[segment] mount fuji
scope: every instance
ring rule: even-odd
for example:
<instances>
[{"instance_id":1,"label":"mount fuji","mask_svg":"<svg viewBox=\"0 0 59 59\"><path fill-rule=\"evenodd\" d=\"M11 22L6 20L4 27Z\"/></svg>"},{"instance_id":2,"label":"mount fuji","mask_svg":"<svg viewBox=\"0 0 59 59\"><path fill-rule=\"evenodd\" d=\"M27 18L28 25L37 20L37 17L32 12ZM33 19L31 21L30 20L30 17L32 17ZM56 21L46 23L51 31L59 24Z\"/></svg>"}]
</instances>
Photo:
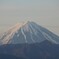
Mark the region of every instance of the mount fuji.
<instances>
[{"instance_id":1,"label":"mount fuji","mask_svg":"<svg viewBox=\"0 0 59 59\"><path fill-rule=\"evenodd\" d=\"M13 26L0 36L0 54L11 55L18 57L20 57L24 59L59 59L59 36L56 35L43 27L39 25L34 22L32 22L28 21L28 22L19 23L14 26Z\"/></svg>"},{"instance_id":2,"label":"mount fuji","mask_svg":"<svg viewBox=\"0 0 59 59\"><path fill-rule=\"evenodd\" d=\"M40 43L46 40L56 44L59 44L59 37L54 34L46 29L40 26L33 22L28 22L30 21L23 23L19 23L9 29L7 32L3 33L3 34L0 39L0 43L1 45L6 44L16 44L29 43L27 44L34 43Z\"/></svg>"}]
</instances>

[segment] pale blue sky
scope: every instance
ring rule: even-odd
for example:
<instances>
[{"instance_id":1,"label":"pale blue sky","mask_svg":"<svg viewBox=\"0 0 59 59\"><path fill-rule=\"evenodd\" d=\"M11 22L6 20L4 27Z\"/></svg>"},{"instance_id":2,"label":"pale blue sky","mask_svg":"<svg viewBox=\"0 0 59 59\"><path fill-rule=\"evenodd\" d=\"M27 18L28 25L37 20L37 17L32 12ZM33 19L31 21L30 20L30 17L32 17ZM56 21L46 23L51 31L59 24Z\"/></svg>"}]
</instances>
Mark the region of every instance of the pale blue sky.
<instances>
[{"instance_id":1,"label":"pale blue sky","mask_svg":"<svg viewBox=\"0 0 59 59\"><path fill-rule=\"evenodd\" d=\"M15 24L19 22L30 20L34 21L38 23L43 26L49 26L47 27L51 26L55 26L53 27L58 26L59 26L59 0L0 0L0 31L2 31L9 27L10 26Z\"/></svg>"}]
</instances>

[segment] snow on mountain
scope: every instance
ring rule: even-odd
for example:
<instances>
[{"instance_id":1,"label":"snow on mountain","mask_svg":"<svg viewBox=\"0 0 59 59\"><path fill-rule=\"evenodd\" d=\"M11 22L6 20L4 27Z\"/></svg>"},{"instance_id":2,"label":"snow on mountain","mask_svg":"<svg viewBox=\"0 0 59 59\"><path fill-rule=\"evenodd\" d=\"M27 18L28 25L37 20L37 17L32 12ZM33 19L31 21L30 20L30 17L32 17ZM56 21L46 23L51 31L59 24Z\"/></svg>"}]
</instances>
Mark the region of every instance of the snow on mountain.
<instances>
[{"instance_id":1,"label":"snow on mountain","mask_svg":"<svg viewBox=\"0 0 59 59\"><path fill-rule=\"evenodd\" d=\"M58 44L59 44L59 37L54 34L46 29L40 26L33 22L28 22L30 21L27 22L19 23L9 29L7 32L3 33L3 35L1 35L0 40L0 45L7 44L15 44L28 43L28 44L33 43L40 43L46 40L47 40L53 43Z\"/></svg>"}]
</instances>

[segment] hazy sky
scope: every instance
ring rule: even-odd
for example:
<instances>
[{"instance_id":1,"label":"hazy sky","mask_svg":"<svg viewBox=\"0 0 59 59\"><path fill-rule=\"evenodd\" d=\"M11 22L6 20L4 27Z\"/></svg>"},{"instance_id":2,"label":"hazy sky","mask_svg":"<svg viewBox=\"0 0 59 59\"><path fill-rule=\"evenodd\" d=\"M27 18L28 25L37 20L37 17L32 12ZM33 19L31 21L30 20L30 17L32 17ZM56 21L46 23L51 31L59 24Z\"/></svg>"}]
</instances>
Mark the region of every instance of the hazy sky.
<instances>
[{"instance_id":1,"label":"hazy sky","mask_svg":"<svg viewBox=\"0 0 59 59\"><path fill-rule=\"evenodd\" d=\"M16 24L18 22L20 22L28 20L30 21L31 20L36 22L40 24L41 25L49 27L54 26L54 27L57 26L58 28L59 24L59 0L0 0L0 31L2 31L9 27L10 26Z\"/></svg>"}]
</instances>

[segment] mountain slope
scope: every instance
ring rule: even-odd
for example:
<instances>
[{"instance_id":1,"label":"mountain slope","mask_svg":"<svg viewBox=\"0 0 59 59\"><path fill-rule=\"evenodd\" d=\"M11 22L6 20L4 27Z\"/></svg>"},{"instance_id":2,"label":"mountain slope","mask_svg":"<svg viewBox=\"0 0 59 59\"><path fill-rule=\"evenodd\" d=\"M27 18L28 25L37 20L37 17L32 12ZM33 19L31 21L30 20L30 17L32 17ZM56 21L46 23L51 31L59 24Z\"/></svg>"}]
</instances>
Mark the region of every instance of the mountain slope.
<instances>
[{"instance_id":1,"label":"mountain slope","mask_svg":"<svg viewBox=\"0 0 59 59\"><path fill-rule=\"evenodd\" d=\"M52 44L52 43L48 41L44 41L41 43L37 43L29 44L25 43L27 44L13 44L1 45L0 48L0 54L13 55L16 57L20 58L20 57L24 59L59 59L59 44Z\"/></svg>"},{"instance_id":2,"label":"mountain slope","mask_svg":"<svg viewBox=\"0 0 59 59\"><path fill-rule=\"evenodd\" d=\"M59 59L59 36L58 36L54 34L48 30L41 26L36 24L37 23L31 22L27 22L25 23L17 24L9 29L8 31L1 35L0 40L0 55L5 57L6 58L7 57L9 59L8 57L10 57L14 58L14 55L16 59L17 59L17 57L20 59ZM3 57L1 58L3 59Z\"/></svg>"},{"instance_id":3,"label":"mountain slope","mask_svg":"<svg viewBox=\"0 0 59 59\"><path fill-rule=\"evenodd\" d=\"M0 39L0 43L1 45L4 44L16 44L27 43L31 44L29 43L40 43L44 41L45 40L51 41L52 43L59 44L59 37L54 34L46 29L40 26L33 22L28 22L24 23L18 24L9 29L9 30L2 35Z\"/></svg>"}]
</instances>

